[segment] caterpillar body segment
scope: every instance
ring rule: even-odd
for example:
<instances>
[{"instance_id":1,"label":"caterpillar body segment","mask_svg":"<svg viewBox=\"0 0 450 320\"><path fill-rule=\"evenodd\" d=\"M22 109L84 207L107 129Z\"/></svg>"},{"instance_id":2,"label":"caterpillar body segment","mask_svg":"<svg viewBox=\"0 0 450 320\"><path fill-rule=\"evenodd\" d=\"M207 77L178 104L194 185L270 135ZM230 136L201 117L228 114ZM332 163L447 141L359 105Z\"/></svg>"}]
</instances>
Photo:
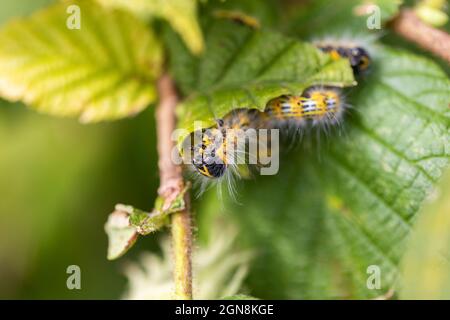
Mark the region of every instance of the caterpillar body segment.
<instances>
[{"instance_id":1,"label":"caterpillar body segment","mask_svg":"<svg viewBox=\"0 0 450 320\"><path fill-rule=\"evenodd\" d=\"M301 96L291 95L285 95L271 100L267 105L265 111L269 119L276 122L275 126L282 127L286 125L302 127L309 123L313 125L323 124L327 125L336 123L341 118L345 108L345 105L341 89L332 87L318 87L307 88Z\"/></svg>"}]
</instances>

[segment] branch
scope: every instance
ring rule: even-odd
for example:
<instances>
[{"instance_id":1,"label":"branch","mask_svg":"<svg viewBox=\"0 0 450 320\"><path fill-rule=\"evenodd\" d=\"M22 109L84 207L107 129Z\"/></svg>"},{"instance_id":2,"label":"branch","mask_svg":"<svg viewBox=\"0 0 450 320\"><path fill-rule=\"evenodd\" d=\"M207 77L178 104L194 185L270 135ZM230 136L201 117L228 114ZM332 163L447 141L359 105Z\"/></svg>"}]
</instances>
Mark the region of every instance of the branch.
<instances>
[{"instance_id":1,"label":"branch","mask_svg":"<svg viewBox=\"0 0 450 320\"><path fill-rule=\"evenodd\" d=\"M424 49L429 51L441 58L450 63L450 35L442 30L436 29L426 24L420 20L412 10L408 9L405 9L400 11L399 15L391 22L391 27L396 33L410 41L415 43Z\"/></svg>"},{"instance_id":2,"label":"branch","mask_svg":"<svg viewBox=\"0 0 450 320\"><path fill-rule=\"evenodd\" d=\"M160 186L157 193L165 200L165 205L171 203L184 188L184 184L181 167L173 163L171 156L175 144L171 138L172 134L176 127L176 123L175 108L178 101L178 97L172 79L167 75L163 75L158 82L158 89L160 101L156 111L157 129L159 162L158 160L160 180ZM187 192L185 196L186 210L172 214L172 242L174 258L174 268L175 298L179 300L188 300L192 299L192 281L191 258L192 239L191 226L191 219L189 211L189 196Z\"/></svg>"}]
</instances>

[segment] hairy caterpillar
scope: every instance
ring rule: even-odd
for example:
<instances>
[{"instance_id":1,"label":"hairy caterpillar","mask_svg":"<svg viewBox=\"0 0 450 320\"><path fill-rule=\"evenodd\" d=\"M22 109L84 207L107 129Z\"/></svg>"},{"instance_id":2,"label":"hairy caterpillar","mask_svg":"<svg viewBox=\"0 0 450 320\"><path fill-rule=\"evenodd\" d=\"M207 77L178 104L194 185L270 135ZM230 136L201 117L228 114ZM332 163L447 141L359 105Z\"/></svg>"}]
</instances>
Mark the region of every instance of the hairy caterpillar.
<instances>
[{"instance_id":1,"label":"hairy caterpillar","mask_svg":"<svg viewBox=\"0 0 450 320\"><path fill-rule=\"evenodd\" d=\"M219 120L217 126L200 132L200 141L192 146L192 165L196 172L207 180L203 181L219 180L224 177L228 178L230 191L232 188L232 176L238 172L236 164L229 161L230 157L240 156L245 153L245 147L236 145L237 135L234 130L253 128L278 128L293 127L298 131L308 126L318 126L326 128L340 123L345 111L348 106L345 102L344 96L340 88L328 86L315 86L307 88L301 95L284 95L273 99L268 102L264 111L242 109L233 112L223 119ZM358 45L323 41L314 43L318 49L331 55L332 59L344 58L348 59L355 75L356 76L364 75L371 65L371 58L366 50ZM233 150L233 156L228 150Z\"/></svg>"},{"instance_id":2,"label":"hairy caterpillar","mask_svg":"<svg viewBox=\"0 0 450 320\"><path fill-rule=\"evenodd\" d=\"M241 138L242 130L265 128L281 128L290 123L300 128L305 124L309 123L313 125L322 124L332 125L340 121L345 108L340 88L315 86L307 89L301 96L287 95L273 99L267 104L265 112L243 109L235 111L218 122L217 126L194 133L197 137L197 142L192 143L191 154L191 163L196 172L208 180L220 179L230 172L237 173L237 163L245 162L235 160L247 155L257 158L259 155L250 154L246 153L246 146L253 141L245 141L244 145Z\"/></svg>"},{"instance_id":3,"label":"hairy caterpillar","mask_svg":"<svg viewBox=\"0 0 450 320\"><path fill-rule=\"evenodd\" d=\"M354 76L360 76L365 74L369 69L371 65L371 58L367 50L360 46L354 43L349 43L342 41L323 40L325 41L318 41L314 42L315 46L322 51L326 53L329 53L332 59L336 60L340 58L344 58L348 59L353 70Z\"/></svg>"},{"instance_id":4,"label":"hairy caterpillar","mask_svg":"<svg viewBox=\"0 0 450 320\"><path fill-rule=\"evenodd\" d=\"M291 124L300 127L309 123L313 125L333 125L339 122L342 116L346 106L344 102L342 93L340 89L335 87L329 87L315 86L305 90L301 96L291 95L286 95L278 97L269 101L266 107L265 112L270 120L276 122L275 127L281 127L287 124Z\"/></svg>"}]
</instances>

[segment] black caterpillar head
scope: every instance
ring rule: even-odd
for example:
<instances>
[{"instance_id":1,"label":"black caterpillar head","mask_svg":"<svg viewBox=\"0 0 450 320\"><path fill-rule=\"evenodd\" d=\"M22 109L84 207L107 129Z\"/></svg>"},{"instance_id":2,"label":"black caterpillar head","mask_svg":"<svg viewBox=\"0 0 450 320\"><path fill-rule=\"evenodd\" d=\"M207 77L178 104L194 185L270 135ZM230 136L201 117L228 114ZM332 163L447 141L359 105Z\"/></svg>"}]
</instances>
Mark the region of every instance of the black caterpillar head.
<instances>
[{"instance_id":1,"label":"black caterpillar head","mask_svg":"<svg viewBox=\"0 0 450 320\"><path fill-rule=\"evenodd\" d=\"M371 64L371 59L368 53L364 48L360 47L352 47L354 48L349 48L348 47L346 56L347 56L350 62L352 68L355 75L361 75L365 73L369 68Z\"/></svg>"},{"instance_id":2,"label":"black caterpillar head","mask_svg":"<svg viewBox=\"0 0 450 320\"><path fill-rule=\"evenodd\" d=\"M221 163L213 163L209 164L205 161L203 161L199 163L196 163L193 159L193 164L197 171L202 175L208 178L219 178L223 176L227 168L226 164Z\"/></svg>"},{"instance_id":3,"label":"black caterpillar head","mask_svg":"<svg viewBox=\"0 0 450 320\"><path fill-rule=\"evenodd\" d=\"M225 140L224 135L221 130L214 129L202 132L202 142L193 147L193 152L192 163L195 169L202 175L208 178L214 179L215 178L219 178L223 176L227 168L224 155L225 145Z\"/></svg>"},{"instance_id":4,"label":"black caterpillar head","mask_svg":"<svg viewBox=\"0 0 450 320\"><path fill-rule=\"evenodd\" d=\"M363 48L358 46L349 45L345 45L317 44L318 48L324 52L329 53L334 60L336 60L339 58L344 58L348 59L355 75L363 75L369 68L371 64L371 59L367 51Z\"/></svg>"}]
</instances>

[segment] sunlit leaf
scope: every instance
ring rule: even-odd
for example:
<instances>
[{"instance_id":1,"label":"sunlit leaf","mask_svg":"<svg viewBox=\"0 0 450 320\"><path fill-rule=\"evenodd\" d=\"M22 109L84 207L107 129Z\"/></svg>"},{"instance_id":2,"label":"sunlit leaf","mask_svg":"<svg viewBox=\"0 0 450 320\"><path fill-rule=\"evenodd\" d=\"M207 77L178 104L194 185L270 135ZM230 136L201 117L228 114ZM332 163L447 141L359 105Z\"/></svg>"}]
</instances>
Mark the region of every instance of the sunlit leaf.
<instances>
[{"instance_id":1,"label":"sunlit leaf","mask_svg":"<svg viewBox=\"0 0 450 320\"><path fill-rule=\"evenodd\" d=\"M194 54L198 54L202 52L204 47L202 32L197 20L197 0L96 0L105 6L122 8L126 9L143 18L146 19L157 17L167 20L174 30L179 33L189 48Z\"/></svg>"},{"instance_id":2,"label":"sunlit leaf","mask_svg":"<svg viewBox=\"0 0 450 320\"><path fill-rule=\"evenodd\" d=\"M88 1L75 2L80 9L80 29L68 29L75 16L76 7L70 7L75 11L67 10L74 2L64 1L34 14L29 18L13 20L0 29L0 96L12 101L21 100L37 111L59 116L79 116L81 121L88 122L116 119L136 114L156 99L155 79L159 76L162 62L162 52L161 47L151 30L129 13L104 9Z\"/></svg>"},{"instance_id":3,"label":"sunlit leaf","mask_svg":"<svg viewBox=\"0 0 450 320\"><path fill-rule=\"evenodd\" d=\"M445 11L446 4L445 0L441 1L439 0L437 1L422 1L418 3L414 10L418 17L424 22L436 27L440 27L444 25L448 22L448 16Z\"/></svg>"}]
</instances>

